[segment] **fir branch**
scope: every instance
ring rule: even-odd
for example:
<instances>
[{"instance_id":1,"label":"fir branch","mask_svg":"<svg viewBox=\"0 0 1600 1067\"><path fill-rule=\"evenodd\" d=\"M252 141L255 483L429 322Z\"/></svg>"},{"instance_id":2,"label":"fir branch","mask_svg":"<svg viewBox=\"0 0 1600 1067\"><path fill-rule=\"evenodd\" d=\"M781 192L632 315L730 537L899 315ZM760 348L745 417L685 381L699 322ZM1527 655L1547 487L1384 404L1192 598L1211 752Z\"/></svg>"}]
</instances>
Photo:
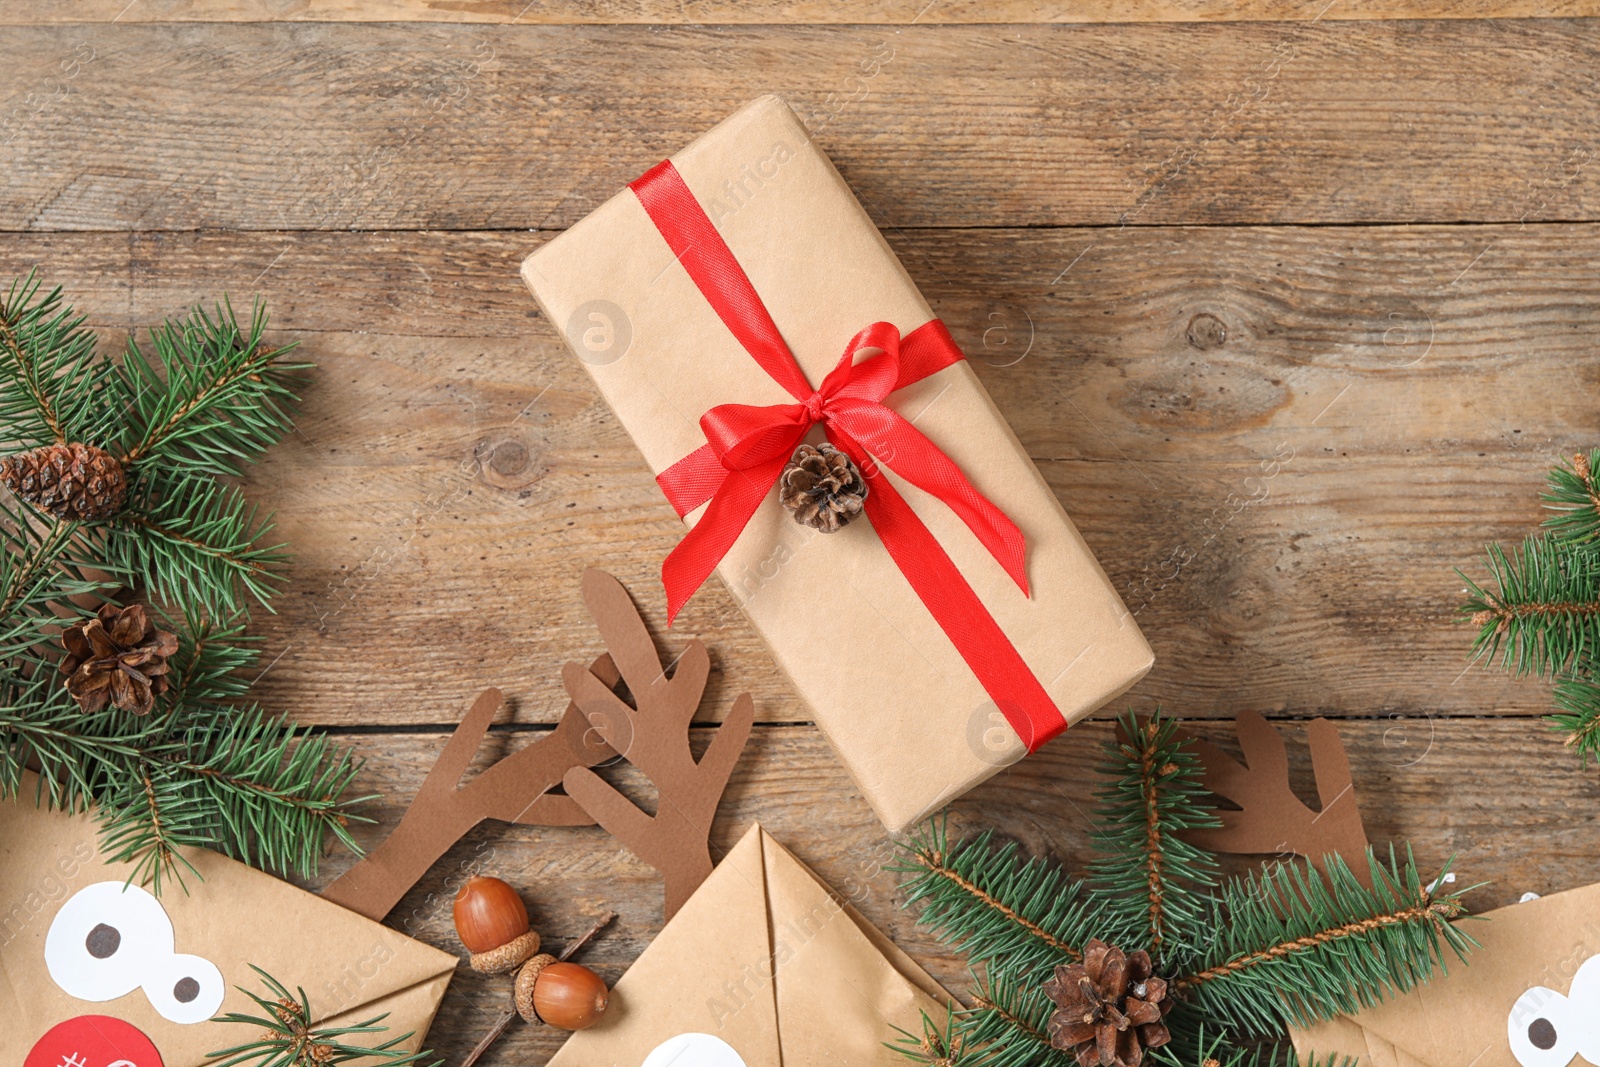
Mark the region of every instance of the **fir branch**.
<instances>
[{"instance_id":1,"label":"fir branch","mask_svg":"<svg viewBox=\"0 0 1600 1067\"><path fill-rule=\"evenodd\" d=\"M288 431L299 369L262 341L266 318L258 302L248 329L241 329L227 304L151 331L151 355L132 345L122 365L96 355L94 337L55 289L44 296L32 274L0 298L0 440L22 448L68 441L107 449L132 468L129 504L106 520L66 524L27 507L0 504L0 798L21 793L32 771L34 801L75 811L98 805L103 848L159 890L168 874L182 879L189 847L209 847L281 873L313 874L329 835L354 848L348 827L361 800L344 796L360 767L350 753L241 701L250 685L241 672L258 660L244 633L249 601L265 602L278 578L284 552L268 540L272 525L222 482ZM180 637L164 693L146 718L110 707L86 716L62 686L60 630L126 584Z\"/></svg>"},{"instance_id":2,"label":"fir branch","mask_svg":"<svg viewBox=\"0 0 1600 1067\"><path fill-rule=\"evenodd\" d=\"M1005 959L1011 967L1037 974L1041 983L1056 965L1076 961L1088 936L1092 916L1085 908L1081 884L1040 859L1022 860L1015 841L996 848L990 832L951 846L944 820L931 820L913 838L901 846L905 861L887 869L909 875L903 882L907 906L921 905L920 923L933 929L943 942L965 953L974 967Z\"/></svg>"},{"instance_id":3,"label":"fir branch","mask_svg":"<svg viewBox=\"0 0 1600 1067\"><path fill-rule=\"evenodd\" d=\"M216 1067L238 1067L247 1063L259 1067L329 1067L358 1061L370 1067L436 1067L443 1062L427 1051L409 1052L403 1046L414 1036L414 1031L388 1038L377 1044L353 1044L350 1039L389 1033L389 1028L382 1025L388 1012L349 1026L317 1026L303 987L291 994L283 984L256 965L250 965L267 989L267 997L238 986L256 1005L261 1015L231 1012L212 1021L251 1026L261 1033L245 1043L207 1054L208 1060L217 1060Z\"/></svg>"},{"instance_id":4,"label":"fir branch","mask_svg":"<svg viewBox=\"0 0 1600 1067\"><path fill-rule=\"evenodd\" d=\"M1091 934L1128 952L1165 948L1155 970L1175 996L1163 1020L1170 1041L1148 1051L1152 1062L1177 1067L1288 1067L1292 1056L1278 1045L1283 1027L1352 1012L1415 986L1445 967L1447 953L1464 956L1473 939L1449 921L1464 913L1459 893L1436 894L1424 886L1412 858L1382 866L1368 851L1373 887L1366 887L1338 857L1329 857L1326 877L1304 862L1270 864L1262 874L1221 884L1216 857L1181 840L1183 830L1218 824L1197 758L1183 746L1175 722L1156 716L1146 722L1127 718L1118 742L1109 746L1094 838L1100 854L1086 887L1057 868L1021 858L1015 845L995 848L988 834L951 846L943 822L933 822L908 847L907 906L921 904L920 922L969 957L977 990L974 1006L955 1011L942 1035L902 1035L901 1052L937 1067L1076 1067L1076 1053L1052 1048L1046 1035L1058 1007L1044 991L1047 978L1076 957L1062 949L1084 945Z\"/></svg>"},{"instance_id":5,"label":"fir branch","mask_svg":"<svg viewBox=\"0 0 1600 1067\"><path fill-rule=\"evenodd\" d=\"M1161 817L1159 788L1161 776L1168 770L1157 762L1157 754L1148 746L1142 754L1139 770L1141 792L1145 810L1144 868L1148 906L1148 942L1155 957L1160 958L1166 939L1166 893L1163 850L1167 841Z\"/></svg>"},{"instance_id":6,"label":"fir branch","mask_svg":"<svg viewBox=\"0 0 1600 1067\"><path fill-rule=\"evenodd\" d=\"M52 806L80 811L94 801L100 805L103 850L114 860L135 863L137 881L156 883L169 872L182 880L180 848L207 847L271 871L314 875L328 835L359 852L348 826L362 820L356 809L372 797L345 797L361 765L348 750L334 747L325 735L305 733L255 706L202 705L187 707L181 715L163 714L142 718L112 709L84 717L53 675L40 679L13 679L0 713L0 797L17 794L31 763L38 774L37 799Z\"/></svg>"},{"instance_id":7,"label":"fir branch","mask_svg":"<svg viewBox=\"0 0 1600 1067\"><path fill-rule=\"evenodd\" d=\"M1444 967L1446 947L1461 959L1475 942L1449 921L1465 913L1458 893L1432 894L1424 885L1413 860L1382 864L1368 851L1373 887L1366 889L1339 857L1328 857L1326 878L1301 861L1271 864L1264 872L1227 885L1220 896L1215 939L1203 955L1201 967L1177 978L1176 988L1207 1017L1249 1034L1266 1037L1278 1033L1284 1024L1304 1025L1373 1005L1391 995L1406 992Z\"/></svg>"},{"instance_id":8,"label":"fir branch","mask_svg":"<svg viewBox=\"0 0 1600 1067\"><path fill-rule=\"evenodd\" d=\"M238 699L246 695L251 684L244 674L259 665L260 652L253 638L246 634L244 615L226 623L204 618L192 629L184 622L157 610L158 626L179 635L179 649L170 660L169 689L159 699L161 705L174 710L197 704L214 704Z\"/></svg>"},{"instance_id":9,"label":"fir branch","mask_svg":"<svg viewBox=\"0 0 1600 1067\"><path fill-rule=\"evenodd\" d=\"M130 771L143 748L159 743L160 730L156 724L109 708L93 716L84 716L68 696L55 671L40 669L27 676L0 676L0 798L19 795L27 770L37 771L36 802L75 812L87 808L109 781L120 772Z\"/></svg>"},{"instance_id":10,"label":"fir branch","mask_svg":"<svg viewBox=\"0 0 1600 1067\"><path fill-rule=\"evenodd\" d=\"M1543 496L1547 509L1557 512L1542 525L1554 532L1554 536L1574 547L1591 546L1600 535L1600 450L1594 450L1587 457L1580 453L1570 457L1570 469L1558 466L1549 471L1547 492Z\"/></svg>"},{"instance_id":11,"label":"fir branch","mask_svg":"<svg viewBox=\"0 0 1600 1067\"><path fill-rule=\"evenodd\" d=\"M1515 674L1536 673L1555 677L1555 711L1548 719L1584 762L1600 756L1600 603L1600 450L1571 455L1567 464L1549 470L1544 502L1554 514L1543 523L1549 533L1531 538L1508 556L1498 545L1487 548L1490 573L1501 588L1491 593L1468 581L1471 598L1464 609L1480 629L1473 646L1474 655L1494 660Z\"/></svg>"},{"instance_id":12,"label":"fir branch","mask_svg":"<svg viewBox=\"0 0 1600 1067\"><path fill-rule=\"evenodd\" d=\"M1183 1024L1189 1020L1180 1020L1171 1043L1148 1053L1149 1062L1164 1067L1356 1067L1357 1060L1344 1056L1324 1058L1320 1056L1299 1057L1293 1049L1276 1043L1246 1047L1240 1047L1223 1035L1201 1023L1191 1029Z\"/></svg>"},{"instance_id":13,"label":"fir branch","mask_svg":"<svg viewBox=\"0 0 1600 1067\"><path fill-rule=\"evenodd\" d=\"M27 436L35 440L51 440L62 443L67 440L53 406L40 385L38 369L30 351L26 351L17 334L21 316L7 308L0 312L0 352L4 357L15 386L26 405L27 417L20 413L10 417L20 424L29 416L38 420L40 428ZM59 300L59 289L49 295Z\"/></svg>"},{"instance_id":14,"label":"fir branch","mask_svg":"<svg viewBox=\"0 0 1600 1067\"><path fill-rule=\"evenodd\" d=\"M1291 1052L1286 1054L1282 1062L1288 1067L1359 1067L1360 1059L1331 1052L1325 1057L1313 1052L1305 1056L1297 1056ZM1253 1067L1253 1064L1235 1063L1219 1064L1219 1067Z\"/></svg>"},{"instance_id":15,"label":"fir branch","mask_svg":"<svg viewBox=\"0 0 1600 1067\"><path fill-rule=\"evenodd\" d=\"M151 777L149 765L140 762L136 771L142 791L142 803L139 816L126 822L120 833L115 827L108 827L102 838L102 846L106 851L118 853L133 860L135 865L129 880L150 885L156 896L160 894L164 876L176 873L181 886L183 880L179 865L199 880L200 875L182 851L181 842L174 835L174 828L167 819L167 811L174 806L170 790L159 790ZM182 827L181 836L194 836L192 812L188 812L190 825ZM141 829L138 836L128 832L135 824ZM128 844L136 836L143 839L143 844Z\"/></svg>"},{"instance_id":16,"label":"fir branch","mask_svg":"<svg viewBox=\"0 0 1600 1067\"><path fill-rule=\"evenodd\" d=\"M1498 662L1513 673L1558 674L1588 659L1600 645L1600 573L1588 553L1552 536L1534 536L1508 554L1500 545L1489 545L1486 562L1496 588L1492 592L1463 575L1470 597L1461 610L1481 629L1472 647L1475 656Z\"/></svg>"},{"instance_id":17,"label":"fir branch","mask_svg":"<svg viewBox=\"0 0 1600 1067\"><path fill-rule=\"evenodd\" d=\"M54 591L47 583L53 569L71 543L77 524L58 519L41 533L32 545L23 545L15 552L6 553L0 577L0 617L9 616L25 605L46 603ZM26 519L6 513L6 518L16 518L17 526L6 531L8 535L26 526Z\"/></svg>"},{"instance_id":18,"label":"fir branch","mask_svg":"<svg viewBox=\"0 0 1600 1067\"><path fill-rule=\"evenodd\" d=\"M150 331L151 352L149 356L131 340L123 367L130 397L126 431L121 442L121 460L138 473L154 468L178 469L190 474L239 475L243 464L253 461L291 429L299 375L308 365L284 363L281 358L295 346L273 349L262 342L267 320L263 305L257 300L248 329L241 329L230 303L225 300L212 315L197 307L185 320L166 323Z\"/></svg>"},{"instance_id":19,"label":"fir branch","mask_svg":"<svg viewBox=\"0 0 1600 1067\"><path fill-rule=\"evenodd\" d=\"M1559 711L1547 718L1552 726L1564 733L1566 745L1578 753L1584 762L1594 759L1600 762L1600 682L1591 677L1569 677L1559 679L1555 687L1554 700Z\"/></svg>"},{"instance_id":20,"label":"fir branch","mask_svg":"<svg viewBox=\"0 0 1600 1067\"><path fill-rule=\"evenodd\" d=\"M24 448L76 440L94 441L110 431L124 395L113 365L95 357L95 334L83 328L84 318L65 304L59 286L42 295L36 271L12 283L0 304L0 439Z\"/></svg>"},{"instance_id":21,"label":"fir branch","mask_svg":"<svg viewBox=\"0 0 1600 1067\"><path fill-rule=\"evenodd\" d=\"M943 1062L953 1067L1077 1067L1076 1055L1052 1047L1045 1028L1056 1007L1040 990L1032 975L1021 975L1001 962L977 983L973 1007L955 1011L946 1030L947 1057Z\"/></svg>"},{"instance_id":22,"label":"fir branch","mask_svg":"<svg viewBox=\"0 0 1600 1067\"><path fill-rule=\"evenodd\" d=\"M1204 971L1184 977L1181 981L1183 988L1192 988L1205 982L1229 978L1253 967L1286 958L1297 953L1311 951L1345 940L1375 933L1386 927L1439 919L1447 920L1459 916L1461 909L1445 904L1435 902L1415 905L1382 915L1356 920L1335 928L1322 930L1233 959Z\"/></svg>"},{"instance_id":23,"label":"fir branch","mask_svg":"<svg viewBox=\"0 0 1600 1067\"><path fill-rule=\"evenodd\" d=\"M1188 830L1213 828L1221 824L1203 784L1203 770L1197 757L1183 745L1174 720L1159 713L1143 721L1128 713L1119 723L1119 742L1109 748L1100 770L1109 781L1097 796L1095 846L1100 858L1090 866L1094 906L1106 917L1101 939L1110 943L1144 946L1162 973L1182 964L1206 935L1205 891L1217 884L1218 870L1214 857L1178 836Z\"/></svg>"},{"instance_id":24,"label":"fir branch","mask_svg":"<svg viewBox=\"0 0 1600 1067\"><path fill-rule=\"evenodd\" d=\"M111 788L104 824L104 846L118 860L151 859L169 845L213 848L268 871L316 874L324 836L331 834L354 851L360 851L349 832L350 821L358 818L350 809L372 797L340 799L362 766L348 751L334 749L325 736L299 732L293 726L253 705L245 707L192 708L163 744L141 753L142 772L156 782L168 823L160 833L126 789Z\"/></svg>"},{"instance_id":25,"label":"fir branch","mask_svg":"<svg viewBox=\"0 0 1600 1067\"><path fill-rule=\"evenodd\" d=\"M887 1048L909 1059L930 1067L958 1067L961 1048L959 1041L950 1037L954 1029L955 1005L949 1002L946 1007L945 1020L941 1026L925 1011L920 1012L920 1031L911 1031L898 1026L892 1027L900 1036L890 1042L884 1043Z\"/></svg>"},{"instance_id":26,"label":"fir branch","mask_svg":"<svg viewBox=\"0 0 1600 1067\"><path fill-rule=\"evenodd\" d=\"M87 578L73 556L80 527L78 523L52 519L41 521L0 501L0 661L21 657L37 659L36 646L64 626L91 613L78 602L105 593L110 588L105 580Z\"/></svg>"},{"instance_id":27,"label":"fir branch","mask_svg":"<svg viewBox=\"0 0 1600 1067\"><path fill-rule=\"evenodd\" d=\"M270 516L260 516L239 490L204 475L152 473L142 479L124 511L104 530L104 552L110 564L145 578L155 597L166 603L195 606L194 614L234 618L247 610L249 597L265 607L281 578L281 567L288 559L284 544L268 541L274 529Z\"/></svg>"},{"instance_id":28,"label":"fir branch","mask_svg":"<svg viewBox=\"0 0 1600 1067\"><path fill-rule=\"evenodd\" d=\"M1034 1054L1041 1054L1044 1047L1051 1047L1046 1028L1050 1014L1054 1012L1054 1007L1041 1008L1042 1019L1028 1019L1019 1014L1024 1009L1008 1007L1005 1003L994 1000L991 995L980 994L974 997L974 1006L978 1011L992 1014L1006 1029L1007 1033L1017 1035L1036 1046L1041 1046L1033 1050Z\"/></svg>"}]
</instances>

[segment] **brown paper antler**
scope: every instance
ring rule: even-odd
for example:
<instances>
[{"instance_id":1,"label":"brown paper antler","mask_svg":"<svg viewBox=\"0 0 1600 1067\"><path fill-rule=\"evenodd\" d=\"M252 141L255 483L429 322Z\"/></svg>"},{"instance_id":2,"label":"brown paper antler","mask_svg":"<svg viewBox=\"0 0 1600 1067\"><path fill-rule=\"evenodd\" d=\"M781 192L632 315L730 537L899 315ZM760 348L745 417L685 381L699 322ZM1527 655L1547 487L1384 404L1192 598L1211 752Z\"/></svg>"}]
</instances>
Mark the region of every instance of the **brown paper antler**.
<instances>
[{"instance_id":1,"label":"brown paper antler","mask_svg":"<svg viewBox=\"0 0 1600 1067\"><path fill-rule=\"evenodd\" d=\"M484 770L465 786L459 785L504 698L499 689L488 689L472 704L426 778L413 802L388 838L322 892L326 899L380 922L425 872L458 840L484 819L549 826L590 825L594 821L570 797L547 792L573 767L590 767L617 754L595 734L575 703L569 704L554 730ZM616 685L619 675L609 656L601 655L590 667L596 686Z\"/></svg>"},{"instance_id":2,"label":"brown paper antler","mask_svg":"<svg viewBox=\"0 0 1600 1067\"><path fill-rule=\"evenodd\" d=\"M591 770L578 767L566 771L565 790L600 825L665 876L665 916L670 918L712 871L709 835L717 804L753 727L754 705L748 692L739 696L699 762L694 759L689 748L689 726L701 700L709 674L709 658L703 643L693 640L682 653L670 678L663 668L649 632L625 588L612 576L591 568L583 577L584 598L638 710L619 699L602 677L572 662L563 667L563 680L570 696L601 737L650 779L660 793L655 816L648 815Z\"/></svg>"},{"instance_id":3,"label":"brown paper antler","mask_svg":"<svg viewBox=\"0 0 1600 1067\"><path fill-rule=\"evenodd\" d=\"M1371 887L1371 873L1366 858L1368 840L1356 801L1348 758L1335 727L1328 719L1317 718L1308 725L1309 744L1321 810L1313 811L1289 787L1287 749L1279 732L1259 713L1245 710L1236 717L1236 730L1246 762L1240 765L1214 744L1194 737L1189 741L1205 768L1204 786L1214 793L1240 806L1240 811L1220 811L1221 828L1194 831L1184 836L1196 845L1214 852L1241 854L1269 854L1291 852L1307 859L1320 871L1325 871L1326 857L1338 854L1362 883Z\"/></svg>"}]
</instances>

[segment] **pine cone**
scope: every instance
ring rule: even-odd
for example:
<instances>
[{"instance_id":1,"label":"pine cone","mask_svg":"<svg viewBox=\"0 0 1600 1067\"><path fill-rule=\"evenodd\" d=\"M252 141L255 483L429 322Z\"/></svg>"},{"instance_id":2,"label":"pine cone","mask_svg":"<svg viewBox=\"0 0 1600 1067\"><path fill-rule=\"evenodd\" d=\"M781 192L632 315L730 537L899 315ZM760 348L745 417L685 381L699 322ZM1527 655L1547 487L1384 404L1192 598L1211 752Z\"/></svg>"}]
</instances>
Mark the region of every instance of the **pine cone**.
<instances>
[{"instance_id":1,"label":"pine cone","mask_svg":"<svg viewBox=\"0 0 1600 1067\"><path fill-rule=\"evenodd\" d=\"M1086 944L1082 963L1056 967L1053 979L1042 988L1046 995L1059 1006L1046 1025L1053 1048L1076 1053L1079 1067L1138 1067L1145 1051L1166 1045L1172 1038L1162 1020L1173 1004L1167 981L1153 976L1149 954L1141 949L1129 955L1094 938Z\"/></svg>"},{"instance_id":2,"label":"pine cone","mask_svg":"<svg viewBox=\"0 0 1600 1067\"><path fill-rule=\"evenodd\" d=\"M177 636L155 628L141 605L120 606L108 603L100 608L98 616L66 629L62 638L67 654L59 668L67 677L65 686L84 713L92 714L103 709L109 701L120 709L143 716L152 710L155 698L167 689L168 658L178 650Z\"/></svg>"},{"instance_id":3,"label":"pine cone","mask_svg":"<svg viewBox=\"0 0 1600 1067\"><path fill-rule=\"evenodd\" d=\"M116 458L101 448L84 443L68 443L43 446L0 459L0 480L18 497L60 518L75 520L107 519L122 509L127 493L127 472Z\"/></svg>"},{"instance_id":4,"label":"pine cone","mask_svg":"<svg viewBox=\"0 0 1600 1067\"><path fill-rule=\"evenodd\" d=\"M780 500L794 515L795 521L825 533L835 532L861 513L868 491L867 484L850 458L830 444L819 445L801 444L783 470L779 483Z\"/></svg>"}]
</instances>

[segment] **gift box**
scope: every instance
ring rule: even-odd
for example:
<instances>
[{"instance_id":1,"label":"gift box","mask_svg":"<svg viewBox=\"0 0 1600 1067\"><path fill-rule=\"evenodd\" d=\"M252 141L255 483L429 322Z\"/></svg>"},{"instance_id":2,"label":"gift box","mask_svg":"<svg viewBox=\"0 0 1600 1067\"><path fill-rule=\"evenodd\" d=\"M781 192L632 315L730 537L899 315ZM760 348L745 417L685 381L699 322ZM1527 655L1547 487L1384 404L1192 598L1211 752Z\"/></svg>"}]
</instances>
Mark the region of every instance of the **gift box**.
<instances>
[{"instance_id":1,"label":"gift box","mask_svg":"<svg viewBox=\"0 0 1600 1067\"><path fill-rule=\"evenodd\" d=\"M884 824L898 832L1008 765L1132 686L1152 665L1150 648L1080 535L938 320L834 167L782 99L768 95L747 106L526 258L522 277L632 437L690 531L662 566L673 613L713 567L756 627ZM776 486L799 443L830 443L853 460L866 497L834 508L849 523L828 534L794 521Z\"/></svg>"},{"instance_id":2,"label":"gift box","mask_svg":"<svg viewBox=\"0 0 1600 1067\"><path fill-rule=\"evenodd\" d=\"M315 1026L354 1025L384 1014L389 1033L349 1039L371 1044L413 1033L403 1047L419 1048L455 970L456 958L229 858L203 850L183 849L184 885L164 881L160 896L130 881L135 868L100 854L96 818L35 806L36 779L26 776L18 795L0 806L0 987L0 1063L33 1067L199 1067L215 1052L258 1039L261 1028L210 1020L232 1011L259 1017L261 1010L239 987L266 993L253 964L294 990L305 989Z\"/></svg>"},{"instance_id":3,"label":"gift box","mask_svg":"<svg viewBox=\"0 0 1600 1067\"><path fill-rule=\"evenodd\" d=\"M754 826L735 846L616 984L606 1013L594 1027L574 1034L550 1062L550 1067L641 1064L645 1067L797 1067L838 1063L864 1067L905 1064L905 1057L887 1046L903 1032L922 1036L924 1015L941 1025L953 1000L931 977L760 826Z\"/></svg>"}]
</instances>

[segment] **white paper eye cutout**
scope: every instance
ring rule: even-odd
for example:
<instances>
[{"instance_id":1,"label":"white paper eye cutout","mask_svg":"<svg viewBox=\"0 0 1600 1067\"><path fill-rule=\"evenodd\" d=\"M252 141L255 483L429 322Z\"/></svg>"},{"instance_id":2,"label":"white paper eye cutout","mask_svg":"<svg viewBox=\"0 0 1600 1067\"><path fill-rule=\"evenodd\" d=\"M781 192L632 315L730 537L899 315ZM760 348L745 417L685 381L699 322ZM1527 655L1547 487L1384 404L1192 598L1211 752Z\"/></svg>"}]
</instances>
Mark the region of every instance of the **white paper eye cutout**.
<instances>
[{"instance_id":1,"label":"white paper eye cutout","mask_svg":"<svg viewBox=\"0 0 1600 1067\"><path fill-rule=\"evenodd\" d=\"M740 1054L725 1042L714 1036L701 1033L684 1033L663 1042L646 1057L641 1067L749 1067Z\"/></svg>"},{"instance_id":2,"label":"white paper eye cutout","mask_svg":"<svg viewBox=\"0 0 1600 1067\"><path fill-rule=\"evenodd\" d=\"M105 1002L125 995L140 987L153 959L173 954L174 935L172 925L160 903L144 889L115 880L88 885L67 901L54 918L46 938L44 954L49 975L66 994L84 1001Z\"/></svg>"},{"instance_id":3,"label":"white paper eye cutout","mask_svg":"<svg viewBox=\"0 0 1600 1067\"><path fill-rule=\"evenodd\" d=\"M72 896L56 914L47 933L44 954L49 975L68 996L91 1002L112 1001L142 988L155 1010L165 1019L185 1026L213 1018L225 995L225 982L217 966L199 956L176 954L174 928L162 905L147 890L118 881L106 881L89 885Z\"/></svg>"},{"instance_id":4,"label":"white paper eye cutout","mask_svg":"<svg viewBox=\"0 0 1600 1067\"><path fill-rule=\"evenodd\" d=\"M1568 999L1574 1011L1583 1021L1583 1029L1577 1036L1577 1050L1579 1055L1590 1063L1600 1065L1600 955L1588 957L1575 974L1569 988Z\"/></svg>"},{"instance_id":5,"label":"white paper eye cutout","mask_svg":"<svg viewBox=\"0 0 1600 1067\"><path fill-rule=\"evenodd\" d=\"M142 987L151 1004L162 1017L172 1022L185 1025L203 1022L215 1015L227 991L220 971L209 961L194 955L174 954L154 962L146 974Z\"/></svg>"},{"instance_id":6,"label":"white paper eye cutout","mask_svg":"<svg viewBox=\"0 0 1600 1067\"><path fill-rule=\"evenodd\" d=\"M1591 1029L1584 1022L1584 1012L1577 1008L1569 998L1546 987L1538 986L1529 989L1520 996L1508 1015L1508 1042L1520 1067L1567 1067L1578 1053L1582 1032Z\"/></svg>"}]
</instances>

